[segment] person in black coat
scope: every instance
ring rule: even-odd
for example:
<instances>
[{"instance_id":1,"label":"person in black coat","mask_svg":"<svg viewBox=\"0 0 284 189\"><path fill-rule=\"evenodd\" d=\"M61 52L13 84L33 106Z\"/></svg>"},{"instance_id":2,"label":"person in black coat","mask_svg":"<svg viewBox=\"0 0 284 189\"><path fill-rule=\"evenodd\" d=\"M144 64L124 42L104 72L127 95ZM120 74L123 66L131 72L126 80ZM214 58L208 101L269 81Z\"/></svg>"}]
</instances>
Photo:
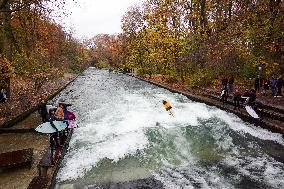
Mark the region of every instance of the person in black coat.
<instances>
[{"instance_id":1,"label":"person in black coat","mask_svg":"<svg viewBox=\"0 0 284 189\"><path fill-rule=\"evenodd\" d=\"M224 77L223 79L222 77L221 83L222 85L222 89L225 89L223 88L227 89L228 81L228 79Z\"/></svg>"},{"instance_id":2,"label":"person in black coat","mask_svg":"<svg viewBox=\"0 0 284 189\"><path fill-rule=\"evenodd\" d=\"M283 81L282 77L279 77L276 83L277 93L277 95L275 96L281 97L282 95L282 90L281 92L283 84Z\"/></svg>"},{"instance_id":3,"label":"person in black coat","mask_svg":"<svg viewBox=\"0 0 284 189\"><path fill-rule=\"evenodd\" d=\"M39 106L38 111L41 116L43 124L44 123L49 121L48 118L48 114L46 106L46 102L42 101L40 105Z\"/></svg>"},{"instance_id":4,"label":"person in black coat","mask_svg":"<svg viewBox=\"0 0 284 189\"><path fill-rule=\"evenodd\" d=\"M264 82L264 94L262 95L267 96L268 96L269 84L269 80L266 79Z\"/></svg>"},{"instance_id":5,"label":"person in black coat","mask_svg":"<svg viewBox=\"0 0 284 189\"><path fill-rule=\"evenodd\" d=\"M246 99L250 96L249 90L247 89L245 89L245 91L241 97L241 103L245 103Z\"/></svg>"},{"instance_id":6,"label":"person in black coat","mask_svg":"<svg viewBox=\"0 0 284 189\"><path fill-rule=\"evenodd\" d=\"M251 106L253 107L255 103L256 99L256 91L253 89L252 88L249 94L249 97L247 99L245 103L246 105Z\"/></svg>"},{"instance_id":7,"label":"person in black coat","mask_svg":"<svg viewBox=\"0 0 284 189\"><path fill-rule=\"evenodd\" d=\"M234 111L237 107L239 111L240 109L240 104L241 98L241 94L237 89L234 93L233 99L234 105Z\"/></svg>"},{"instance_id":8,"label":"person in black coat","mask_svg":"<svg viewBox=\"0 0 284 189\"><path fill-rule=\"evenodd\" d=\"M260 79L258 76L256 79L255 77L254 86L255 91L261 92L260 91Z\"/></svg>"}]
</instances>

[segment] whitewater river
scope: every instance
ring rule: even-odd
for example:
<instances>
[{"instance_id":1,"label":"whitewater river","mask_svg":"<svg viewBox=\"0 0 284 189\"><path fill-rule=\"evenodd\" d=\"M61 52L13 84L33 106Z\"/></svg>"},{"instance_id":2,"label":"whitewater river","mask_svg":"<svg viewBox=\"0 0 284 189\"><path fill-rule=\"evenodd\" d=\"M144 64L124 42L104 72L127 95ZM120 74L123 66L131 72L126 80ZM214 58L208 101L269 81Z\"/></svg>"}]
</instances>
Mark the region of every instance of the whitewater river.
<instances>
[{"instance_id":1,"label":"whitewater river","mask_svg":"<svg viewBox=\"0 0 284 189\"><path fill-rule=\"evenodd\" d=\"M131 188L147 188L170 188L174 189L187 188L284 188L284 140L282 136L268 131L243 121L235 115L210 106L192 101L183 96L119 73L111 73L107 71L90 68L60 95L74 105L69 109L76 113L79 128L75 129L67 153L57 176L57 188L61 189L94 188ZM169 116L162 106L162 99L169 100L174 107L175 117Z\"/></svg>"}]
</instances>

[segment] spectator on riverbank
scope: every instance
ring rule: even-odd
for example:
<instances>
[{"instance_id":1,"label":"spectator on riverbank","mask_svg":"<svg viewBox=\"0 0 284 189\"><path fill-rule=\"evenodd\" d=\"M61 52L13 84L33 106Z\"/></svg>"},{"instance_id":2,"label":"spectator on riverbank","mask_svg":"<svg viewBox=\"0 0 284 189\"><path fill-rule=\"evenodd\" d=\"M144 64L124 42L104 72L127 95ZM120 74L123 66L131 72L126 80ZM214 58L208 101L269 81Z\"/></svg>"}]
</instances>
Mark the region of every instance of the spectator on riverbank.
<instances>
[{"instance_id":1,"label":"spectator on riverbank","mask_svg":"<svg viewBox=\"0 0 284 189\"><path fill-rule=\"evenodd\" d=\"M249 96L245 102L245 104L250 106L254 106L256 99L256 91L253 89L252 88L249 94Z\"/></svg>"},{"instance_id":2,"label":"spectator on riverbank","mask_svg":"<svg viewBox=\"0 0 284 189\"><path fill-rule=\"evenodd\" d=\"M245 91L241 97L241 102L244 103L245 103L246 99L250 96L249 90L247 89L245 89Z\"/></svg>"},{"instance_id":3,"label":"spectator on riverbank","mask_svg":"<svg viewBox=\"0 0 284 189\"><path fill-rule=\"evenodd\" d=\"M224 88L227 89L228 79L224 77L224 79L223 77L221 81L222 87L223 90Z\"/></svg>"},{"instance_id":4,"label":"spectator on riverbank","mask_svg":"<svg viewBox=\"0 0 284 189\"><path fill-rule=\"evenodd\" d=\"M256 77L254 83L254 88L256 92L257 90L259 94L260 93L260 89L262 86L261 79L262 78Z\"/></svg>"},{"instance_id":5,"label":"spectator on riverbank","mask_svg":"<svg viewBox=\"0 0 284 189\"><path fill-rule=\"evenodd\" d=\"M264 91L263 95L266 96L268 96L269 85L269 81L266 79L264 82Z\"/></svg>"},{"instance_id":6,"label":"spectator on riverbank","mask_svg":"<svg viewBox=\"0 0 284 189\"><path fill-rule=\"evenodd\" d=\"M270 80L269 85L272 92L272 96L276 96L276 87L277 79L276 81L275 77L272 77Z\"/></svg>"},{"instance_id":7,"label":"spectator on riverbank","mask_svg":"<svg viewBox=\"0 0 284 189\"><path fill-rule=\"evenodd\" d=\"M241 94L237 89L233 94L234 109L234 111L237 107L239 111L240 110L240 106Z\"/></svg>"},{"instance_id":8,"label":"spectator on riverbank","mask_svg":"<svg viewBox=\"0 0 284 189\"><path fill-rule=\"evenodd\" d=\"M0 92L0 103L5 103L7 100L6 92L5 89L1 89Z\"/></svg>"},{"instance_id":9,"label":"spectator on riverbank","mask_svg":"<svg viewBox=\"0 0 284 189\"><path fill-rule=\"evenodd\" d=\"M55 120L62 120L60 121L64 120L64 104L60 102L59 102L56 110L54 116L55 114Z\"/></svg>"},{"instance_id":10,"label":"spectator on riverbank","mask_svg":"<svg viewBox=\"0 0 284 189\"><path fill-rule=\"evenodd\" d=\"M234 77L230 77L230 79L228 81L228 94L230 94L234 92Z\"/></svg>"},{"instance_id":11,"label":"spectator on riverbank","mask_svg":"<svg viewBox=\"0 0 284 189\"><path fill-rule=\"evenodd\" d=\"M283 84L283 80L281 76L280 76L277 81L275 85L277 90L277 92L276 96L278 97L282 97L282 92L281 94L282 90L281 92Z\"/></svg>"},{"instance_id":12,"label":"spectator on riverbank","mask_svg":"<svg viewBox=\"0 0 284 189\"><path fill-rule=\"evenodd\" d=\"M221 94L220 99L224 106L225 103L227 103L228 94L228 90L225 86L221 92Z\"/></svg>"},{"instance_id":13,"label":"spectator on riverbank","mask_svg":"<svg viewBox=\"0 0 284 189\"><path fill-rule=\"evenodd\" d=\"M263 117L262 112L263 108L263 104L258 100L256 100L253 105L252 107L256 112L260 118L261 120Z\"/></svg>"},{"instance_id":14,"label":"spectator on riverbank","mask_svg":"<svg viewBox=\"0 0 284 189\"><path fill-rule=\"evenodd\" d=\"M44 103L44 100L42 100L40 105L39 106L38 111L41 116L41 117L43 123L50 121L48 119L48 114L46 106L47 105L45 101Z\"/></svg>"}]
</instances>

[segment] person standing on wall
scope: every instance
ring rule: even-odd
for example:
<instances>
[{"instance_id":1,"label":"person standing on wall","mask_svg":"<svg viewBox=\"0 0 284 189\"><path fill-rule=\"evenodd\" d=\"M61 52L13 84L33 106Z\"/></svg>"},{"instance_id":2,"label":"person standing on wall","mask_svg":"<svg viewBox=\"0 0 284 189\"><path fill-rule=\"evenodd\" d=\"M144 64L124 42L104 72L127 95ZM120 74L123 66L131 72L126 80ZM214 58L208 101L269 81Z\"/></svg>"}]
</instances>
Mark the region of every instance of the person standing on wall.
<instances>
[{"instance_id":1,"label":"person standing on wall","mask_svg":"<svg viewBox=\"0 0 284 189\"><path fill-rule=\"evenodd\" d=\"M47 105L45 101L43 100L42 100L39 106L38 111L41 116L42 122L44 123L49 121L48 118L48 114L46 105Z\"/></svg>"},{"instance_id":2,"label":"person standing on wall","mask_svg":"<svg viewBox=\"0 0 284 189\"><path fill-rule=\"evenodd\" d=\"M235 90L233 97L234 106L234 110L236 110L238 107L238 110L240 110L240 106L241 94L238 90Z\"/></svg>"},{"instance_id":3,"label":"person standing on wall","mask_svg":"<svg viewBox=\"0 0 284 189\"><path fill-rule=\"evenodd\" d=\"M269 85L272 92L272 96L276 96L276 85L277 81L274 76L270 79Z\"/></svg>"},{"instance_id":4,"label":"person standing on wall","mask_svg":"<svg viewBox=\"0 0 284 189\"><path fill-rule=\"evenodd\" d=\"M254 83L254 88L256 92L257 90L259 94L260 90L260 80L259 75L257 78L256 76Z\"/></svg>"},{"instance_id":5,"label":"person standing on wall","mask_svg":"<svg viewBox=\"0 0 284 189\"><path fill-rule=\"evenodd\" d=\"M224 87L221 92L220 99L223 105L226 103L227 103L228 93L228 89L225 87Z\"/></svg>"},{"instance_id":6,"label":"person standing on wall","mask_svg":"<svg viewBox=\"0 0 284 189\"><path fill-rule=\"evenodd\" d=\"M276 85L277 93L276 97L277 96L278 97L282 97L282 90L281 92L283 84L283 80L281 76L278 78Z\"/></svg>"},{"instance_id":7,"label":"person standing on wall","mask_svg":"<svg viewBox=\"0 0 284 189\"><path fill-rule=\"evenodd\" d=\"M228 81L228 93L230 94L234 92L234 77L230 77L230 79Z\"/></svg>"},{"instance_id":8,"label":"person standing on wall","mask_svg":"<svg viewBox=\"0 0 284 189\"><path fill-rule=\"evenodd\" d=\"M269 81L267 78L264 82L264 94L262 95L267 96L268 96L269 85Z\"/></svg>"},{"instance_id":9,"label":"person standing on wall","mask_svg":"<svg viewBox=\"0 0 284 189\"><path fill-rule=\"evenodd\" d=\"M221 87L222 89L226 88L227 90L228 80L227 78L223 77L221 81L222 86Z\"/></svg>"}]
</instances>

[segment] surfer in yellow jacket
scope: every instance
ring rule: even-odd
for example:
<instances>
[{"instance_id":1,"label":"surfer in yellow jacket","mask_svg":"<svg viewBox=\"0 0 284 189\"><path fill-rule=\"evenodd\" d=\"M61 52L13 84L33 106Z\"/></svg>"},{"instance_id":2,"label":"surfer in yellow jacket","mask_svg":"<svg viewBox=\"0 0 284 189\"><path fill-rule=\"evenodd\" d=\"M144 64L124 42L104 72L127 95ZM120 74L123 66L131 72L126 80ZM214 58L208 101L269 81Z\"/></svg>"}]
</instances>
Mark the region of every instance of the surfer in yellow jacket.
<instances>
[{"instance_id":1,"label":"surfer in yellow jacket","mask_svg":"<svg viewBox=\"0 0 284 189\"><path fill-rule=\"evenodd\" d=\"M169 114L173 116L174 118L174 115L172 111L172 107L170 103L168 101L164 100L162 101L163 103L163 105L167 112L168 110Z\"/></svg>"}]
</instances>

